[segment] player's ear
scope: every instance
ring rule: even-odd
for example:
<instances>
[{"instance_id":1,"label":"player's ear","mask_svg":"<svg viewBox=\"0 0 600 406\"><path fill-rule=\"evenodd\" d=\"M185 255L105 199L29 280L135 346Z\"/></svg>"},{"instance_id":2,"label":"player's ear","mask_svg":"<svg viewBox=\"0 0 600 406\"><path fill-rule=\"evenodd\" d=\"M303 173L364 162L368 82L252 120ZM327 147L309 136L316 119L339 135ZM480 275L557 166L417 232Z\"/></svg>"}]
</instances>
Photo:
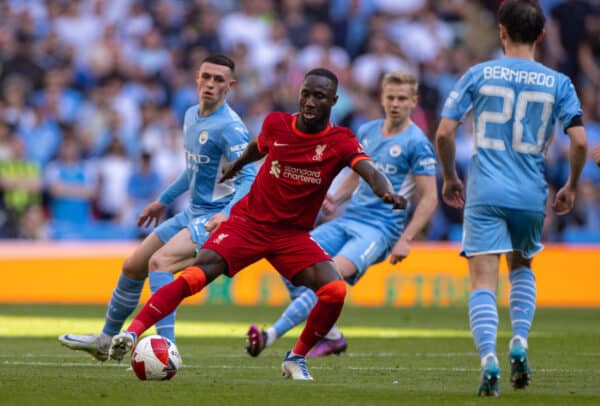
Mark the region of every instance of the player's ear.
<instances>
[{"instance_id":1,"label":"player's ear","mask_svg":"<svg viewBox=\"0 0 600 406\"><path fill-rule=\"evenodd\" d=\"M499 38L503 41L508 39L508 34L505 26L501 24L498 25L499 34Z\"/></svg>"},{"instance_id":2,"label":"player's ear","mask_svg":"<svg viewBox=\"0 0 600 406\"><path fill-rule=\"evenodd\" d=\"M536 45L540 45L542 43L543 39L545 36L545 30L542 30L541 32L536 39L535 43Z\"/></svg>"},{"instance_id":3,"label":"player's ear","mask_svg":"<svg viewBox=\"0 0 600 406\"><path fill-rule=\"evenodd\" d=\"M337 94L333 97L333 101L332 105L335 105L337 103L338 99L339 98Z\"/></svg>"},{"instance_id":4,"label":"player's ear","mask_svg":"<svg viewBox=\"0 0 600 406\"><path fill-rule=\"evenodd\" d=\"M229 86L230 88L234 87L234 86L237 82L237 80L233 79L232 78L229 82Z\"/></svg>"}]
</instances>

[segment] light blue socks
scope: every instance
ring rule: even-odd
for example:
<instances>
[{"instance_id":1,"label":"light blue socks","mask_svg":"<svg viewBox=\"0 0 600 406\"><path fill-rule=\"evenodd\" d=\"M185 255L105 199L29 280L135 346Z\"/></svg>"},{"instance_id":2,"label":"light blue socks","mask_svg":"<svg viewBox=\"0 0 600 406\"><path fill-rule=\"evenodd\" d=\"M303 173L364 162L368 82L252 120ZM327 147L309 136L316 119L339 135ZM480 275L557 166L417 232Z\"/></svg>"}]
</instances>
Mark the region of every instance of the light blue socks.
<instances>
[{"instance_id":1,"label":"light blue socks","mask_svg":"<svg viewBox=\"0 0 600 406\"><path fill-rule=\"evenodd\" d=\"M113 291L108 307L105 319L105 324L102 330L106 335L113 336L120 332L125 321L137 307L141 293L144 284L144 280L138 281L129 278L121 273L116 287Z\"/></svg>"},{"instance_id":2,"label":"light blue socks","mask_svg":"<svg viewBox=\"0 0 600 406\"><path fill-rule=\"evenodd\" d=\"M491 290L485 289L478 289L471 292L469 302L469 317L471 329L476 346L482 358L491 353L495 355L496 353L497 328L498 324L498 314L495 294Z\"/></svg>"}]
</instances>

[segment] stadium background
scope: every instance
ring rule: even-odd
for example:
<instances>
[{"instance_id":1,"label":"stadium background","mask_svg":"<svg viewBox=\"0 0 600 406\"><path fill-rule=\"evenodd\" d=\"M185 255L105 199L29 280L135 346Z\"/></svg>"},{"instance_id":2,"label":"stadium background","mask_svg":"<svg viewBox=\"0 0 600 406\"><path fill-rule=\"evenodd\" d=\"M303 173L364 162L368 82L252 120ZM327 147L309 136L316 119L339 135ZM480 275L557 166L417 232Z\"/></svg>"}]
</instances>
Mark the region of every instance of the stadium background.
<instances>
[{"instance_id":1,"label":"stadium background","mask_svg":"<svg viewBox=\"0 0 600 406\"><path fill-rule=\"evenodd\" d=\"M181 120L186 107L197 102L193 71L208 53L224 52L235 59L238 83L228 101L241 115L253 135L258 134L263 117L271 110L295 111L298 86L306 69L321 65L334 70L340 78L340 99L333 113L334 122L356 129L363 123L381 115L377 84L385 71L401 69L416 74L420 83L420 104L412 119L432 138L443 101L460 75L472 64L500 54L494 18L498 1L434 0L241 0L69 0L61 1L11 0L0 3L0 239L0 302L35 302L106 303L120 269L120 263L144 232L133 225L139 211L182 170ZM467 266L456 254L461 234L461 213L444 205L441 201L433 219L410 258L399 266L381 265L353 290L349 303L364 305L423 306L465 304ZM541 306L599 306L599 300L587 283L600 266L600 169L589 160L585 168L574 212L559 219L549 209L543 238L548 247L537 262ZM569 75L579 90L590 147L600 145L600 5L594 1L542 0L548 19L546 35L537 59ZM260 263L238 279L215 284L195 302L281 305L287 301L281 284L266 264ZM568 138L557 128L555 139L548 151L548 178L552 194L566 180ZM458 169L463 177L472 151L472 125L463 125L457 137ZM186 205L186 195L169 208L170 216ZM506 304L506 276L499 289L501 303ZM561 277L567 268L572 281L567 290Z\"/></svg>"}]
</instances>

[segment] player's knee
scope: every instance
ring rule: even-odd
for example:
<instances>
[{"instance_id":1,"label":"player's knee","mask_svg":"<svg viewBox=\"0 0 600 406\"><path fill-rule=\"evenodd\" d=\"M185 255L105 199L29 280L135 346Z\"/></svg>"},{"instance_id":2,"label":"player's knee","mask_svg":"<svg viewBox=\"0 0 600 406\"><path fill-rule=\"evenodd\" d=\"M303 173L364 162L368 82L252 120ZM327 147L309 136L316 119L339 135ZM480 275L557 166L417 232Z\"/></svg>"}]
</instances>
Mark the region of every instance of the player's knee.
<instances>
[{"instance_id":1,"label":"player's knee","mask_svg":"<svg viewBox=\"0 0 600 406\"><path fill-rule=\"evenodd\" d=\"M123 263L122 268L122 273L127 277L134 280L143 280L147 275L148 270L147 267L143 267L139 266L137 261L132 257L128 257Z\"/></svg>"},{"instance_id":2,"label":"player's knee","mask_svg":"<svg viewBox=\"0 0 600 406\"><path fill-rule=\"evenodd\" d=\"M315 292L319 300L326 302L335 303L343 302L345 298L346 294L346 283L342 280L336 280L329 282L321 287Z\"/></svg>"},{"instance_id":3,"label":"player's knee","mask_svg":"<svg viewBox=\"0 0 600 406\"><path fill-rule=\"evenodd\" d=\"M206 284L207 279L204 271L199 267L195 266L191 266L182 271L181 276L187 284L191 294L192 295L201 291Z\"/></svg>"},{"instance_id":4,"label":"player's knee","mask_svg":"<svg viewBox=\"0 0 600 406\"><path fill-rule=\"evenodd\" d=\"M158 252L156 252L156 253L152 255L148 263L149 265L149 272L158 271L168 272L168 262L166 257Z\"/></svg>"}]
</instances>

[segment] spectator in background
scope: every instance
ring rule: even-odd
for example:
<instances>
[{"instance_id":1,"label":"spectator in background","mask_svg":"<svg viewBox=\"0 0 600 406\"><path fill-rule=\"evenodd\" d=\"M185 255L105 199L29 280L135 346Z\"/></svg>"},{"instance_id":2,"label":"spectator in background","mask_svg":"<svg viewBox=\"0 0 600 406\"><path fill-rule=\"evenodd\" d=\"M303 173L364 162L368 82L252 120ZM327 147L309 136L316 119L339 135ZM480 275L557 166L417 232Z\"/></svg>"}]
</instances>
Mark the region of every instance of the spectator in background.
<instances>
[{"instance_id":1,"label":"spectator in background","mask_svg":"<svg viewBox=\"0 0 600 406\"><path fill-rule=\"evenodd\" d=\"M20 126L17 130L25 145L25 155L27 159L32 160L38 163L44 169L52 159L54 159L63 141L63 133L61 128L53 118L46 117L41 106L37 106L34 110L34 120L31 126L24 125Z\"/></svg>"},{"instance_id":2,"label":"spectator in background","mask_svg":"<svg viewBox=\"0 0 600 406\"><path fill-rule=\"evenodd\" d=\"M97 181L96 174L91 165L82 159L79 141L70 134L63 139L57 159L49 163L45 172L45 183L49 198L49 204L52 228L52 237L60 239L81 236L92 219L92 202L97 190Z\"/></svg>"},{"instance_id":3,"label":"spectator in background","mask_svg":"<svg viewBox=\"0 0 600 406\"><path fill-rule=\"evenodd\" d=\"M585 35L577 51L578 61L582 71L584 83L591 83L598 88L600 88L600 5L594 12L586 17L585 24Z\"/></svg>"},{"instance_id":4,"label":"spectator in background","mask_svg":"<svg viewBox=\"0 0 600 406\"><path fill-rule=\"evenodd\" d=\"M135 226L135 219L138 219L143 210L148 204L156 199L162 189L163 182L159 173L152 167L152 154L148 151L143 151L137 163L137 164L131 173L127 181L127 188L128 206L127 213L124 217L131 220L131 226ZM138 228L138 238L144 238L153 230L150 228Z\"/></svg>"},{"instance_id":5,"label":"spectator in background","mask_svg":"<svg viewBox=\"0 0 600 406\"><path fill-rule=\"evenodd\" d=\"M41 168L36 162L26 159L23 141L18 136L12 136L10 140L11 152L9 159L0 160L0 189L2 193L3 205L6 218L3 235L10 238L15 238L19 236L23 220L28 210L32 207L41 207L42 199L42 179Z\"/></svg>"},{"instance_id":6,"label":"spectator in background","mask_svg":"<svg viewBox=\"0 0 600 406\"><path fill-rule=\"evenodd\" d=\"M309 44L297 53L296 62L301 70L308 70L315 66L323 66L332 69L336 71L348 67L350 63L350 59L348 53L344 49L333 44L333 35L331 29L327 23L314 23L310 31L309 38Z\"/></svg>"},{"instance_id":7,"label":"spectator in background","mask_svg":"<svg viewBox=\"0 0 600 406\"><path fill-rule=\"evenodd\" d=\"M127 156L123 143L117 138L112 138L106 154L99 159L97 163L98 177L98 189L96 204L98 215L101 220L106 220L116 223L121 223L126 220L128 184L132 171L132 162Z\"/></svg>"}]
</instances>

